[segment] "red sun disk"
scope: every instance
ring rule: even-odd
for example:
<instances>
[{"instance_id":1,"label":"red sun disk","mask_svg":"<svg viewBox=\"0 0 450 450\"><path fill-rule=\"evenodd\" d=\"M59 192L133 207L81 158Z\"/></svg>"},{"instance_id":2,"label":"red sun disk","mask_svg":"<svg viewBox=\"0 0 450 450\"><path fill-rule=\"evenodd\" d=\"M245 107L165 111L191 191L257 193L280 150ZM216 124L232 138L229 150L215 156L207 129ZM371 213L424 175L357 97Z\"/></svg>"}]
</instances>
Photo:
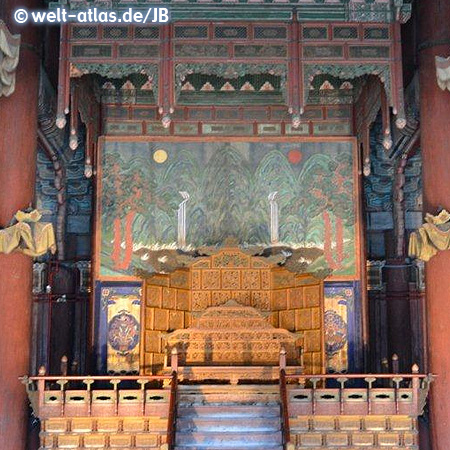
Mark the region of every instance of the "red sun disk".
<instances>
[{"instance_id":1,"label":"red sun disk","mask_svg":"<svg viewBox=\"0 0 450 450\"><path fill-rule=\"evenodd\" d=\"M303 156L301 151L297 149L293 149L288 152L288 159L290 163L294 164L298 164L302 160L302 156Z\"/></svg>"}]
</instances>

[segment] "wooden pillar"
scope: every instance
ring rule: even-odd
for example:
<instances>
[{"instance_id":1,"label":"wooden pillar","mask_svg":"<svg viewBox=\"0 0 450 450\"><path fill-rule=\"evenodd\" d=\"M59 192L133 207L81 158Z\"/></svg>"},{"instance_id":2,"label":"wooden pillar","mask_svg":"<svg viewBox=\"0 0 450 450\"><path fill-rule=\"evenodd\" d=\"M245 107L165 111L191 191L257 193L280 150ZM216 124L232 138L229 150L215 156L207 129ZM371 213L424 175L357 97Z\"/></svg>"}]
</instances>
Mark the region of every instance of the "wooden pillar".
<instances>
[{"instance_id":1,"label":"wooden pillar","mask_svg":"<svg viewBox=\"0 0 450 450\"><path fill-rule=\"evenodd\" d=\"M436 213L441 207L450 210L450 153L449 149L450 135L450 92L441 90L436 83L435 55L450 57L450 2L446 0L429 0L418 3L419 37L419 47L418 51L420 78L420 89L421 143L423 163L424 212ZM431 389L431 409L432 449L437 450L448 450L450 441L450 397L447 392L450 382L450 251L441 252L426 263L426 297L428 318L429 370L437 374L437 378Z\"/></svg>"},{"instance_id":2,"label":"wooden pillar","mask_svg":"<svg viewBox=\"0 0 450 450\"><path fill-rule=\"evenodd\" d=\"M0 227L6 227L17 210L28 207L33 200L35 187L37 111L39 71L38 38L39 28L31 26L19 27L11 21L11 13L17 5L15 0L2 0L2 16L12 34L21 34L21 45L19 62L16 72L16 82L15 91L8 97L0 96ZM9 255L0 254L0 388L0 447L10 450L24 450L27 438L28 410L25 388L17 378L28 373L31 323L31 302L32 258L19 253L14 253ZM34 2L25 0L19 5L28 8L36 8Z\"/></svg>"}]
</instances>

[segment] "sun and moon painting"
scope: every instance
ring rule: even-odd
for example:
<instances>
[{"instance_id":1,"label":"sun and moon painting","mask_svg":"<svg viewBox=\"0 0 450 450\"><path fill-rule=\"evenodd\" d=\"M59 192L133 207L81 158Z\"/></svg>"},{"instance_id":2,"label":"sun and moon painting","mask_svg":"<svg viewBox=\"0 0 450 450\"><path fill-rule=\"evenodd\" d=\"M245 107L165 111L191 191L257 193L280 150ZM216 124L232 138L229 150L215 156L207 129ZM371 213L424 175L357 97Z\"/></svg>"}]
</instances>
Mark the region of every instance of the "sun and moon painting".
<instances>
[{"instance_id":1,"label":"sun and moon painting","mask_svg":"<svg viewBox=\"0 0 450 450\"><path fill-rule=\"evenodd\" d=\"M300 247L319 248L324 254L313 263L329 267L334 277L354 279L356 275L356 214L353 143L349 142L303 142L299 143L262 141L254 142L121 142L105 141L102 151L102 175L99 187L100 222L100 264L98 276L108 279L119 277L133 277L138 269L149 270L148 253L155 250L179 248L180 206L183 202L185 250L222 244L226 239L232 237L242 245L272 246L270 195L276 192L278 244L296 248Z\"/></svg>"}]
</instances>

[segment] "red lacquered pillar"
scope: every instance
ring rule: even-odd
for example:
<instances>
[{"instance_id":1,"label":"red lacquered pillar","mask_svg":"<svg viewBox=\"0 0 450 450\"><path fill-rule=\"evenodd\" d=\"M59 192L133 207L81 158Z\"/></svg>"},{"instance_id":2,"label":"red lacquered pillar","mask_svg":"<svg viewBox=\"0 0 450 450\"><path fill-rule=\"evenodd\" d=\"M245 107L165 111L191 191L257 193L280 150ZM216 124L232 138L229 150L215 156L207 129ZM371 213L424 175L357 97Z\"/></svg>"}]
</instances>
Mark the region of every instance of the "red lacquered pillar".
<instances>
[{"instance_id":1,"label":"red lacquered pillar","mask_svg":"<svg viewBox=\"0 0 450 450\"><path fill-rule=\"evenodd\" d=\"M418 3L419 39L420 100L421 104L421 144L423 159L424 212L436 213L442 207L450 211L450 92L441 90L436 81L435 56L450 57L450 2L446 0L426 0ZM448 450L450 446L450 397L448 393L450 382L450 251L445 251L432 258L426 265L426 296L428 319L429 360L430 370L438 376L431 389L431 409L432 449L437 450Z\"/></svg>"},{"instance_id":2,"label":"red lacquered pillar","mask_svg":"<svg viewBox=\"0 0 450 450\"><path fill-rule=\"evenodd\" d=\"M19 5L15 0L1 0L0 15L13 35L20 33L22 37L19 62L16 72L16 82L15 91L8 97L0 96L0 227L5 227L14 215L17 210L28 207L34 198L36 161L37 102L38 98L39 64L39 28L31 26L18 27L11 21L11 11ZM32 259L22 254L16 253L8 255L0 254L0 449L24 450L27 437L27 399L24 387L17 378L29 372L32 264ZM33 1L24 0L20 6L36 7Z\"/></svg>"}]
</instances>

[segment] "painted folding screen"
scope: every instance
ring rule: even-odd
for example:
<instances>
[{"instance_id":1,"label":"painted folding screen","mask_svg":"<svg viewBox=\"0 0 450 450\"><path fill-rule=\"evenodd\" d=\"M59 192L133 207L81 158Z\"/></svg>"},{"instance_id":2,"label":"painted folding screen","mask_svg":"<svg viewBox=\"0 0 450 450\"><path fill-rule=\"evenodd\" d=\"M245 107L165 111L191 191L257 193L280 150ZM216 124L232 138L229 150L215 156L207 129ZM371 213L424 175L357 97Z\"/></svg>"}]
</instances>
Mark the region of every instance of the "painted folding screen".
<instances>
[{"instance_id":1,"label":"painted folding screen","mask_svg":"<svg viewBox=\"0 0 450 450\"><path fill-rule=\"evenodd\" d=\"M227 237L234 237L242 244L258 244L269 246L273 241L270 217L270 196L275 194L278 216L278 245L318 248L323 250L323 256L314 261L316 266L330 267L333 271L331 279L357 279L359 275L357 205L357 170L352 141L332 142L292 142L266 139L262 141L202 142L153 141L149 142L123 142L105 141L102 149L99 194L99 232L97 238L97 275L103 279L134 278L138 269L152 272L150 253L163 248L175 248L180 245L191 249L206 245L221 244Z\"/></svg>"}]
</instances>

